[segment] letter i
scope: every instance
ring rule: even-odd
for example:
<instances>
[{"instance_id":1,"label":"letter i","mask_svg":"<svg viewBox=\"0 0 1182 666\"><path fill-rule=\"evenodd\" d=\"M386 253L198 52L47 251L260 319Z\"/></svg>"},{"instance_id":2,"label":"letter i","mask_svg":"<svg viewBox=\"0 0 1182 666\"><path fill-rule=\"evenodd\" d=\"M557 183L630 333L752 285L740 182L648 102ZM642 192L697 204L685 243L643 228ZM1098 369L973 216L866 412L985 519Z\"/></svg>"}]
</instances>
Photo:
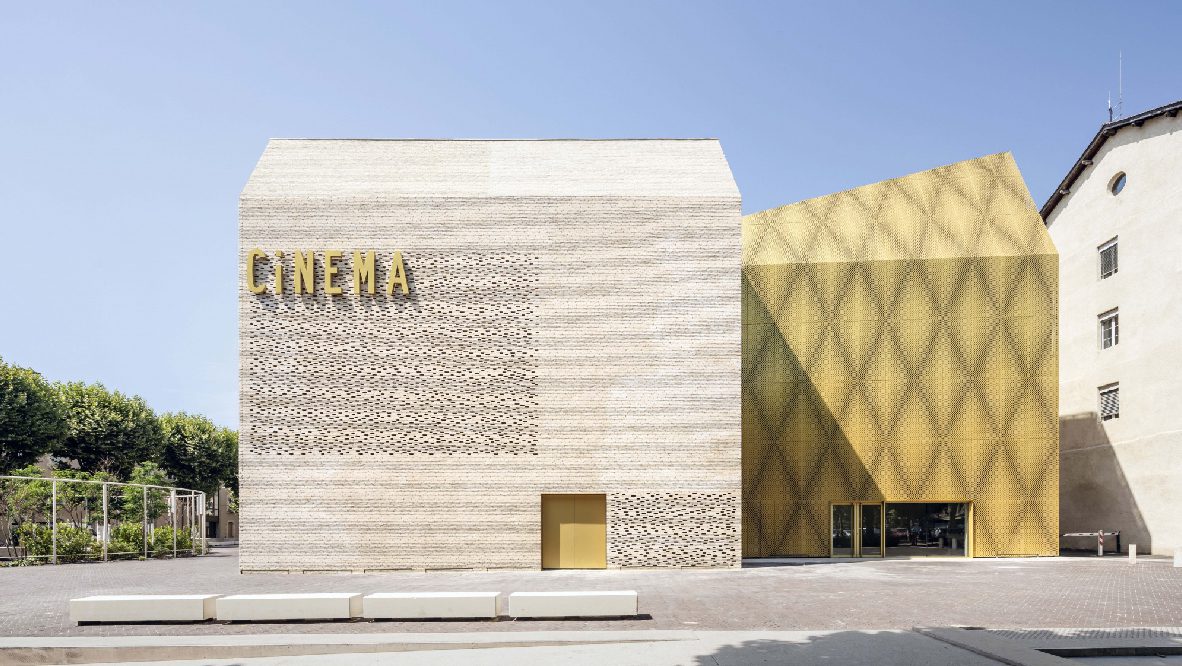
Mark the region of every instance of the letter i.
<instances>
[{"instance_id":1,"label":"letter i","mask_svg":"<svg viewBox=\"0 0 1182 666\"><path fill-rule=\"evenodd\" d=\"M278 295L283 293L283 270L281 261L277 261L276 262L274 270L275 276L275 293ZM278 260L282 260L284 256L283 251L277 251L276 256Z\"/></svg>"}]
</instances>

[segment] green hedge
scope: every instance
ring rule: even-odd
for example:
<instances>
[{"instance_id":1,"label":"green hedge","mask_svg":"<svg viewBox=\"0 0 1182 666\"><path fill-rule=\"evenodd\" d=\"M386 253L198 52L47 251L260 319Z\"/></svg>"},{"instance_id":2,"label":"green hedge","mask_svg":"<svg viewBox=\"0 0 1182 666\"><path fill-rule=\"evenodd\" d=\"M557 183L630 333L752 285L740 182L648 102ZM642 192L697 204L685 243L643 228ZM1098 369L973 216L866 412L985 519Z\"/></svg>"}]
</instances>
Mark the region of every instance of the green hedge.
<instances>
[{"instance_id":1,"label":"green hedge","mask_svg":"<svg viewBox=\"0 0 1182 666\"><path fill-rule=\"evenodd\" d=\"M59 562L77 562L89 559L102 559L102 543L92 535L88 529L75 527L67 523L58 522L57 558ZM24 548L30 563L47 563L53 553L52 532L51 526L25 522L14 530L20 546ZM110 559L142 559L144 551L143 529L141 525L133 523L121 523L112 529L108 552ZM150 556L160 558L171 557L173 552L173 529L170 525L154 529L148 544ZM176 534L176 548L179 556L187 556L195 552L192 534L186 529L177 529ZM199 541L196 548L202 547Z\"/></svg>"},{"instance_id":2,"label":"green hedge","mask_svg":"<svg viewBox=\"0 0 1182 666\"><path fill-rule=\"evenodd\" d=\"M102 545L87 528L75 527L67 523L58 522L57 531L57 557L59 562L76 562L101 556ZM24 523L17 527L16 532L18 542L26 551L27 556L44 561L53 554L53 532L50 526L31 523Z\"/></svg>"},{"instance_id":3,"label":"green hedge","mask_svg":"<svg viewBox=\"0 0 1182 666\"><path fill-rule=\"evenodd\" d=\"M154 557L170 557L173 552L173 529L170 525L154 529L150 545ZM179 555L187 555L191 553L180 551L187 551L192 548L192 537L188 531L177 529L176 534L176 548Z\"/></svg>"},{"instance_id":4,"label":"green hedge","mask_svg":"<svg viewBox=\"0 0 1182 666\"><path fill-rule=\"evenodd\" d=\"M142 558L144 550L143 532L142 525L135 523L121 523L112 530L108 551L110 559L129 559Z\"/></svg>"}]
</instances>

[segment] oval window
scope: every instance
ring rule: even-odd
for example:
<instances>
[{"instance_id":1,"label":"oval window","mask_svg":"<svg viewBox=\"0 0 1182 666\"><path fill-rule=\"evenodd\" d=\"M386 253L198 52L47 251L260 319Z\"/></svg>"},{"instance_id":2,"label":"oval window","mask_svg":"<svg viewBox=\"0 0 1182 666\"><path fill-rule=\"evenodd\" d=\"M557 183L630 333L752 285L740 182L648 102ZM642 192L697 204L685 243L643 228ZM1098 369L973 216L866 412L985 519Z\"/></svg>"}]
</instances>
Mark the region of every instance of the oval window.
<instances>
[{"instance_id":1,"label":"oval window","mask_svg":"<svg viewBox=\"0 0 1182 666\"><path fill-rule=\"evenodd\" d=\"M1116 195L1120 193L1124 188L1126 184L1126 174L1123 172L1119 172L1110 182L1109 187L1111 194Z\"/></svg>"}]
</instances>

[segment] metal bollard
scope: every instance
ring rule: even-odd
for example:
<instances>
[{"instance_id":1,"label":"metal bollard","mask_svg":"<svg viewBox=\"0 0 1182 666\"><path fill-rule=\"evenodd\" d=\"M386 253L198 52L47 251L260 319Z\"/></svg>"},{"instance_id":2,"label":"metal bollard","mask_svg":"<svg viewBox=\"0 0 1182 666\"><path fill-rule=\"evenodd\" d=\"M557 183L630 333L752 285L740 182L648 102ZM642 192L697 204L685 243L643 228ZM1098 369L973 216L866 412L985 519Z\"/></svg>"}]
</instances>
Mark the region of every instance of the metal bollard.
<instances>
[{"instance_id":1,"label":"metal bollard","mask_svg":"<svg viewBox=\"0 0 1182 666\"><path fill-rule=\"evenodd\" d=\"M1136 544L1129 544L1129 564L1136 564L1137 558L1137 548Z\"/></svg>"}]
</instances>

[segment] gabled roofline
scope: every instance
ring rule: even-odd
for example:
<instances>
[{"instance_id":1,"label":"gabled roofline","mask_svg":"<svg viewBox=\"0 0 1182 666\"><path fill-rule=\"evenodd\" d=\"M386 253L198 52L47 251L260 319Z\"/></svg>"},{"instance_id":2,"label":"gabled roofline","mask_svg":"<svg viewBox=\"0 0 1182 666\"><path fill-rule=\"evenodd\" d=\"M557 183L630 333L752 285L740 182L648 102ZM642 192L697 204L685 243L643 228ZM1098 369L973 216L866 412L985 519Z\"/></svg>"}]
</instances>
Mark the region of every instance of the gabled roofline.
<instances>
[{"instance_id":1,"label":"gabled roofline","mask_svg":"<svg viewBox=\"0 0 1182 666\"><path fill-rule=\"evenodd\" d=\"M1182 99L1175 102L1126 118L1101 125L1100 129L1051 196L1042 207L1040 211L1044 224L1061 200L1068 194L1074 183L1086 168L1091 165L1093 159L1108 138L1116 134L1120 129L1130 126L1140 127L1148 120L1165 115L1174 118L1182 108Z\"/></svg>"},{"instance_id":2,"label":"gabled roofline","mask_svg":"<svg viewBox=\"0 0 1182 666\"><path fill-rule=\"evenodd\" d=\"M467 137L453 138L405 137L271 137L268 141L309 141L338 142L463 142L474 143L511 142L650 142L719 141L718 137L607 137L591 138L569 137L532 137L510 138L475 138Z\"/></svg>"}]
</instances>

